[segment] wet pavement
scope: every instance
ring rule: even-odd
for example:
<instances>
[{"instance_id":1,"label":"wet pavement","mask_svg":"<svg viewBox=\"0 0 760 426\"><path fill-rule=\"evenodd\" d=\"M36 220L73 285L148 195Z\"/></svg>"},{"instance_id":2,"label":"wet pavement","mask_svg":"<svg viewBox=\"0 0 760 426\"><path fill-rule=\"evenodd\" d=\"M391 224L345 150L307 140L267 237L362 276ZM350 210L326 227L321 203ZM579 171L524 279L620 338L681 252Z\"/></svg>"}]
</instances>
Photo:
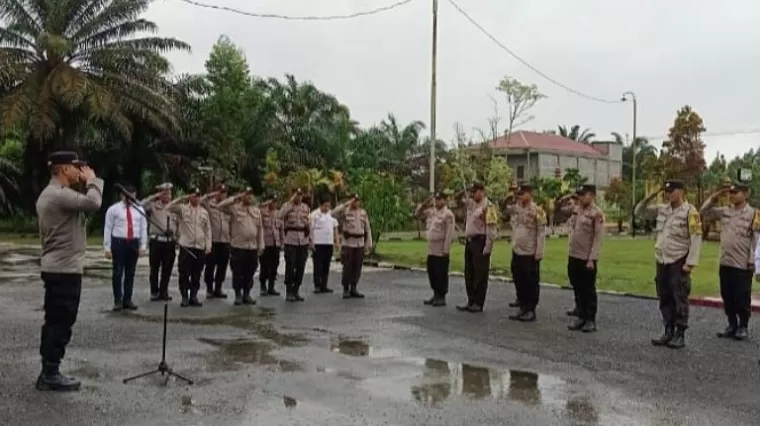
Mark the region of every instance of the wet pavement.
<instances>
[{"instance_id":1,"label":"wet pavement","mask_svg":"<svg viewBox=\"0 0 760 426\"><path fill-rule=\"evenodd\" d=\"M0 336L4 350L0 354L0 425L186 425L234 426L241 425L386 425L756 425L760 416L760 374L757 342L728 342L712 337L723 325L721 310L693 307L687 349L679 351L651 347L647 340L660 332L655 301L601 296L598 334L578 334L567 331L564 311L571 303L570 292L543 288L538 323L518 324L506 319L513 293L511 285L493 282L485 312L481 315L457 313L452 306L463 301L462 279L452 278L449 308L422 307L421 300L428 296L426 276L412 272L366 269L362 283L367 299L343 301L339 295L307 295L306 303L288 305L280 298L264 298L254 307L234 307L229 299L208 301L203 308L180 308L176 301L169 306L168 360L176 372L196 381L192 386L172 378L165 387L162 376L153 376L122 384L124 378L155 368L160 358L163 304L148 301L146 270L139 269L136 301L141 308L133 313L112 313L108 275L94 255L86 276L79 319L63 370L84 380L82 392L67 394L39 393L32 386L39 368L38 348L42 290L30 252L0 249ZM338 271L332 272L331 282L338 283ZM311 288L309 276L305 278L307 294Z\"/></svg>"}]
</instances>

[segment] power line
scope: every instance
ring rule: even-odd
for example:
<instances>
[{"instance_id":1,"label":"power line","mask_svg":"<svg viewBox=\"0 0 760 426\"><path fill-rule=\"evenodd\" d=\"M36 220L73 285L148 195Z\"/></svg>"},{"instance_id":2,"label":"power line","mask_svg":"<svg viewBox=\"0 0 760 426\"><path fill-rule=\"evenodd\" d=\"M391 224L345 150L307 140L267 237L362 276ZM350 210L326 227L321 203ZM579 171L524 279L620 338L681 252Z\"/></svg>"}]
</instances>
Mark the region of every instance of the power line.
<instances>
[{"instance_id":1,"label":"power line","mask_svg":"<svg viewBox=\"0 0 760 426\"><path fill-rule=\"evenodd\" d=\"M459 13L482 33L494 42L498 46L512 57L543 78L553 84L577 96L596 102L611 104L616 104L624 102L619 99L612 100L601 98L586 94L570 87L549 76L529 63L500 41L477 22L455 2L452 0L447 0Z\"/></svg>"},{"instance_id":2,"label":"power line","mask_svg":"<svg viewBox=\"0 0 760 426\"><path fill-rule=\"evenodd\" d=\"M350 14L325 16L294 16L275 14L258 13L248 12L240 9L224 6L220 6L199 2L192 0L177 0L196 7L219 10L250 17L287 20L296 21L322 21L345 20L387 12L410 3L415 0L402 0L390 5L366 11L358 12Z\"/></svg>"},{"instance_id":3,"label":"power line","mask_svg":"<svg viewBox=\"0 0 760 426\"><path fill-rule=\"evenodd\" d=\"M705 138L727 136L749 135L752 134L760 134L760 129L749 129L745 130L739 130L719 132L706 132L700 135L700 137ZM652 136L642 136L642 138L650 140L667 140L670 135L661 135L656 137Z\"/></svg>"}]
</instances>

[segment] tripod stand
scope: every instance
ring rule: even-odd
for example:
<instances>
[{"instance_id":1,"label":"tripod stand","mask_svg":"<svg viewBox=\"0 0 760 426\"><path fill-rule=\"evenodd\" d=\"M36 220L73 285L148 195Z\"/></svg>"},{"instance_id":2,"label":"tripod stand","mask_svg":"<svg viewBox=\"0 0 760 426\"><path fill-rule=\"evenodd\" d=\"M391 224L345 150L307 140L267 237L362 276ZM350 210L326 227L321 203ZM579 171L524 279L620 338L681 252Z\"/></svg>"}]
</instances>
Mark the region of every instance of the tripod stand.
<instances>
[{"instance_id":1,"label":"tripod stand","mask_svg":"<svg viewBox=\"0 0 760 426\"><path fill-rule=\"evenodd\" d=\"M193 381L174 372L169 366L166 360L167 336L168 312L168 300L164 299L163 322L162 351L161 360L156 369L146 372L124 379L122 383L126 384L134 380L158 374L166 378L164 383L165 387L171 377L175 377L186 382L192 386ZM120 185L116 183L116 188L125 196L130 203L141 208L136 209L148 222L169 237L172 241L177 242L173 235L168 231L170 227L168 217L166 228L163 228L154 221L145 213L144 208L133 196ZM187 252L193 259L198 257L187 249ZM184 247L180 246L180 250L186 250Z\"/></svg>"}]
</instances>

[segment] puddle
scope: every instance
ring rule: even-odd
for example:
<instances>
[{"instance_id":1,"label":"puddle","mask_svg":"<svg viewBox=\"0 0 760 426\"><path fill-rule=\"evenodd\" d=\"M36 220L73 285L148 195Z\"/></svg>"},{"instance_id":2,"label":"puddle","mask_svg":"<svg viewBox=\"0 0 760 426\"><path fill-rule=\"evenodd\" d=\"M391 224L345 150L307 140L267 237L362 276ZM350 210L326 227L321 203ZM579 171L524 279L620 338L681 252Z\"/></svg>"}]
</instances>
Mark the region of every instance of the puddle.
<instances>
[{"instance_id":1,"label":"puddle","mask_svg":"<svg viewBox=\"0 0 760 426\"><path fill-rule=\"evenodd\" d=\"M209 355L209 369L213 371L230 371L239 369L247 365L261 365L273 367L278 371L285 372L303 371L303 366L296 362L277 358L270 353L277 348L271 342L246 339L219 339L199 338L198 341L219 348L219 351Z\"/></svg>"},{"instance_id":2,"label":"puddle","mask_svg":"<svg viewBox=\"0 0 760 426\"><path fill-rule=\"evenodd\" d=\"M370 345L365 341L361 339L351 338L341 336L335 339L330 342L330 351L349 356L356 357L385 358L397 357L401 356L401 352L392 348L388 348L374 347Z\"/></svg>"}]
</instances>

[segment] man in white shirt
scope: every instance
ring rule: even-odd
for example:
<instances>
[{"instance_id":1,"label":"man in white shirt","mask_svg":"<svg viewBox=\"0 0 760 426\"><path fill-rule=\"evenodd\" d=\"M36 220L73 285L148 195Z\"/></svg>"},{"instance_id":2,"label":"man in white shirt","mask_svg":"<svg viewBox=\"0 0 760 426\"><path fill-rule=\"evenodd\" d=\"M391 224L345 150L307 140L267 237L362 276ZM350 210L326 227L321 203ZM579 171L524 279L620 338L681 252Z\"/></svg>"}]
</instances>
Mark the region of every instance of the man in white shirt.
<instances>
[{"instance_id":1,"label":"man in white shirt","mask_svg":"<svg viewBox=\"0 0 760 426\"><path fill-rule=\"evenodd\" d=\"M114 312L123 309L136 310L137 306L132 301L135 271L138 257L147 253L147 221L141 208L132 204L126 196L122 194L121 201L113 205L107 210L104 229L104 242L105 258L112 260L112 281L114 301ZM124 189L134 199L136 191L133 185L124 185Z\"/></svg>"},{"instance_id":2,"label":"man in white shirt","mask_svg":"<svg viewBox=\"0 0 760 426\"><path fill-rule=\"evenodd\" d=\"M328 197L321 201L320 208L312 212L311 217L311 247L313 264L314 290L314 294L327 293L333 293L333 290L327 287L330 265L334 251L334 247L339 245L338 238L338 221L331 214L331 203Z\"/></svg>"}]
</instances>

